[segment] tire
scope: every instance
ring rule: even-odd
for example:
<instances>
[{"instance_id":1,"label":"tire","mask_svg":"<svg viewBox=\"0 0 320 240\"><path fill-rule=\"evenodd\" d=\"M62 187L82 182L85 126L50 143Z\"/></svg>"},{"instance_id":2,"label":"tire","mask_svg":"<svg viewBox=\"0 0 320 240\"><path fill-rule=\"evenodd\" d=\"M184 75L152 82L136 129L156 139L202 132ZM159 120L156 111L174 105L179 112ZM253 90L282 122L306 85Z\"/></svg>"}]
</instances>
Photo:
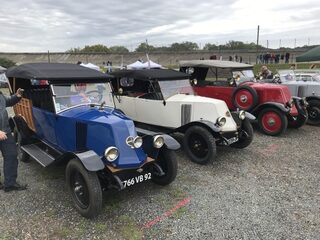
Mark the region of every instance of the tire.
<instances>
[{"instance_id":1,"label":"tire","mask_svg":"<svg viewBox=\"0 0 320 240\"><path fill-rule=\"evenodd\" d=\"M164 186L169 184L175 180L177 173L178 165L175 152L172 150L166 148L162 148L160 152L158 157L157 162L161 167L165 174L166 175L160 176L153 176L152 181L157 184L160 185Z\"/></svg>"},{"instance_id":2,"label":"tire","mask_svg":"<svg viewBox=\"0 0 320 240\"><path fill-rule=\"evenodd\" d=\"M16 126L14 129L14 138L16 142L17 150L17 158L19 161L27 163L30 162L30 157L28 153L27 153L23 150L21 148L22 141L22 137L17 128Z\"/></svg>"},{"instance_id":3,"label":"tire","mask_svg":"<svg viewBox=\"0 0 320 240\"><path fill-rule=\"evenodd\" d=\"M311 125L320 125L320 100L318 100L312 99L314 100L309 100L308 103L309 104L307 108L308 114L308 119L307 123Z\"/></svg>"},{"instance_id":4,"label":"tire","mask_svg":"<svg viewBox=\"0 0 320 240\"><path fill-rule=\"evenodd\" d=\"M283 134L286 130L288 126L288 121L287 117L283 112L278 109L274 108L264 108L259 114L258 119L258 123L261 130L261 131L267 135L275 136L278 135Z\"/></svg>"},{"instance_id":5,"label":"tire","mask_svg":"<svg viewBox=\"0 0 320 240\"><path fill-rule=\"evenodd\" d=\"M239 135L239 141L230 145L230 146L235 148L239 148L241 149L246 147L250 145L253 140L253 128L249 120L250 119L244 119L241 126L241 131Z\"/></svg>"},{"instance_id":6,"label":"tire","mask_svg":"<svg viewBox=\"0 0 320 240\"><path fill-rule=\"evenodd\" d=\"M97 216L100 212L102 208L102 191L100 183L96 172L90 172L85 169L81 162L77 159L71 159L66 168L66 182L68 189L71 194L73 202L78 212L83 216L87 218L93 218Z\"/></svg>"},{"instance_id":7,"label":"tire","mask_svg":"<svg viewBox=\"0 0 320 240\"><path fill-rule=\"evenodd\" d=\"M235 90L232 95L232 101L234 106L242 110L249 111L253 109L258 103L258 96L256 90L248 86L244 85L245 86L240 86L237 88Z\"/></svg>"},{"instance_id":8,"label":"tire","mask_svg":"<svg viewBox=\"0 0 320 240\"><path fill-rule=\"evenodd\" d=\"M216 143L214 138L211 132L209 132L206 128L199 126L191 126L186 130L185 135L183 139L183 145L186 152L186 153L191 160L192 161L199 164L207 164L210 160L214 160L216 156Z\"/></svg>"},{"instance_id":9,"label":"tire","mask_svg":"<svg viewBox=\"0 0 320 240\"><path fill-rule=\"evenodd\" d=\"M294 128L297 129L301 127L307 122L307 118L303 116L300 114L295 118L297 119L292 119L288 121L288 125L290 128Z\"/></svg>"}]
</instances>

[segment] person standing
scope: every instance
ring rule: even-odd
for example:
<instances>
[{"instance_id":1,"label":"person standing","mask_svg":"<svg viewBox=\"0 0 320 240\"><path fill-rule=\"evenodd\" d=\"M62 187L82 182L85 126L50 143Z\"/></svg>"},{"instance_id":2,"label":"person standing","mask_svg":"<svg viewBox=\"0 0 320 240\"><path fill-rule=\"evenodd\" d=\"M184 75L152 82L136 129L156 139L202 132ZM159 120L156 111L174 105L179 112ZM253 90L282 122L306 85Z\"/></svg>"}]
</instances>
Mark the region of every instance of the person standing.
<instances>
[{"instance_id":1,"label":"person standing","mask_svg":"<svg viewBox=\"0 0 320 240\"><path fill-rule=\"evenodd\" d=\"M13 106L21 100L23 90L19 88L16 93L16 94L10 97L5 96L0 90L0 148L3 158L4 182L4 186L0 181L0 189L4 189L5 192L14 191L24 190L28 187L25 185L21 185L16 182L17 176L18 163L17 154L16 144L11 132L9 124L8 114L6 108Z\"/></svg>"}]
</instances>

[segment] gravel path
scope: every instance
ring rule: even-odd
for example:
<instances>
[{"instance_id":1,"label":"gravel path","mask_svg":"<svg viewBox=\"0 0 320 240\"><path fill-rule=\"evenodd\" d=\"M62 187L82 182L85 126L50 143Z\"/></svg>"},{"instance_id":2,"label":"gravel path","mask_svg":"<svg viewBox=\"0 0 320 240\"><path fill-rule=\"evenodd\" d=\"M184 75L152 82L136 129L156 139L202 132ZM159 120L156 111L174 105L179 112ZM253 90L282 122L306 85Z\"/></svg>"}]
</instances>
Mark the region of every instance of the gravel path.
<instances>
[{"instance_id":1,"label":"gravel path","mask_svg":"<svg viewBox=\"0 0 320 240\"><path fill-rule=\"evenodd\" d=\"M268 137L256 131L254 142L246 149L218 148L218 161L202 166L196 165L188 160L182 150L178 150L179 172L176 182L166 187L160 187L150 182L132 187L120 192L106 192L103 212L95 220L88 220L80 216L73 208L70 197L66 190L63 167L52 166L45 169L35 162L19 164L19 182L28 183L29 187L28 191L4 193L0 190L0 239L320 239L320 190L319 186L320 158L319 146L320 138L320 127L305 126L298 130L290 129L282 137ZM2 172L2 159L0 158L0 168Z\"/></svg>"}]
</instances>

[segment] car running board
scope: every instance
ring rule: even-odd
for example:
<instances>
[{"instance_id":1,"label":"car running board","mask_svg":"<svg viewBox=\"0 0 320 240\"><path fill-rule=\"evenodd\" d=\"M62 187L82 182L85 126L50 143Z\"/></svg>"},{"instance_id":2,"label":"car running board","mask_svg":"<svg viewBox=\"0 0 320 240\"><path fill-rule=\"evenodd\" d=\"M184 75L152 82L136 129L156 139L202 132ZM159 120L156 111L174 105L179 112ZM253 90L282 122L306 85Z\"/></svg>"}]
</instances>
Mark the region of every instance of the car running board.
<instances>
[{"instance_id":1,"label":"car running board","mask_svg":"<svg viewBox=\"0 0 320 240\"><path fill-rule=\"evenodd\" d=\"M31 156L34 159L41 165L44 167L46 167L52 163L56 159L45 151L35 144L29 144L31 145L27 145L21 146L21 149Z\"/></svg>"}]
</instances>

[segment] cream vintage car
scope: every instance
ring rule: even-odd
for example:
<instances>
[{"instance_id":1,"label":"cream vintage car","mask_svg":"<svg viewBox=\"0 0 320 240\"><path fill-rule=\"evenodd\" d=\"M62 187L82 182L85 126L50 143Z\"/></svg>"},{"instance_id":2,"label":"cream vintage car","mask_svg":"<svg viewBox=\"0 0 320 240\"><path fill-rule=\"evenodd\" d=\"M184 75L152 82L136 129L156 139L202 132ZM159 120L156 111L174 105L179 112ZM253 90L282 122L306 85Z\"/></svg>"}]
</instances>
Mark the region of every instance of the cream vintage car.
<instances>
[{"instance_id":1,"label":"cream vintage car","mask_svg":"<svg viewBox=\"0 0 320 240\"><path fill-rule=\"evenodd\" d=\"M253 130L250 121L254 119L254 116L244 111L240 111L230 112L224 101L195 95L190 84L189 75L177 71L166 69L142 69L140 70L123 70L111 73L115 77L112 81L113 93L113 102L115 107L134 120L138 126L168 133L179 132L184 134L183 143L185 151L192 161L200 164L204 164L216 157L216 145L227 145L237 148L245 148L252 142L253 136Z\"/></svg>"}]
</instances>

